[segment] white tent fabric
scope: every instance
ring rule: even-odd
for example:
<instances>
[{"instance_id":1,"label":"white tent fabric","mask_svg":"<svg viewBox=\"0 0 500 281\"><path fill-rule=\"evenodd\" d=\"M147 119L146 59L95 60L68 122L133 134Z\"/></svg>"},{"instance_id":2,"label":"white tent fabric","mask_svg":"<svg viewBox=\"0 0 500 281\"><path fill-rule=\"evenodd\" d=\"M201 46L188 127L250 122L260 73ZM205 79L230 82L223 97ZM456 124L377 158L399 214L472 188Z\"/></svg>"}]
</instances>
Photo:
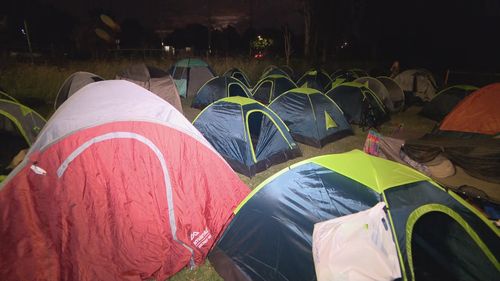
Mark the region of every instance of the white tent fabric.
<instances>
[{"instance_id":1,"label":"white tent fabric","mask_svg":"<svg viewBox=\"0 0 500 281\"><path fill-rule=\"evenodd\" d=\"M413 92L416 96L420 98L424 101L429 101L437 94L436 87L436 82L434 78L430 72L424 69L411 69L402 72L395 77L394 80L405 92Z\"/></svg>"},{"instance_id":2,"label":"white tent fabric","mask_svg":"<svg viewBox=\"0 0 500 281\"><path fill-rule=\"evenodd\" d=\"M111 80L98 82L86 85L69 98L74 102L62 104L54 114L40 133L37 140L29 152L39 150L69 133L82 129L114 121L148 121L157 122L161 120L167 125L175 128L197 139L209 147L212 147L206 140L179 111L175 110L173 106L164 101L162 98L131 82L123 80Z\"/></svg>"},{"instance_id":3,"label":"white tent fabric","mask_svg":"<svg viewBox=\"0 0 500 281\"><path fill-rule=\"evenodd\" d=\"M319 281L378 281L393 280L401 277L401 272L395 245L393 241L389 222L384 211L385 203L381 202L372 208L364 211L315 224L312 239L313 255L317 279Z\"/></svg>"}]
</instances>

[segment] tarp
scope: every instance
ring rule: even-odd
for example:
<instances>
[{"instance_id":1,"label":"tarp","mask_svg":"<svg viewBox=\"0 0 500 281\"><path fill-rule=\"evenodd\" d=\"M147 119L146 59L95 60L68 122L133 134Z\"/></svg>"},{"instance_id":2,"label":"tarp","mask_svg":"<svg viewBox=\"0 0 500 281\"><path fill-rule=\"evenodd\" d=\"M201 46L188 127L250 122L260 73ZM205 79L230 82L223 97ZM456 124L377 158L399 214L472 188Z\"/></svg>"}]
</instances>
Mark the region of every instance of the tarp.
<instances>
[{"instance_id":1,"label":"tarp","mask_svg":"<svg viewBox=\"0 0 500 281\"><path fill-rule=\"evenodd\" d=\"M0 257L0 274L3 280L140 280L149 279L164 280L188 265L201 264L221 231L232 215L232 211L249 190L195 128L177 110L157 96L130 82L114 80L94 83L83 88L57 110L42 131L23 162L8 177L0 188Z\"/></svg>"},{"instance_id":2,"label":"tarp","mask_svg":"<svg viewBox=\"0 0 500 281\"><path fill-rule=\"evenodd\" d=\"M465 169L465 171L473 176L489 181L500 183L500 147L500 139L490 138L465 138L434 134L428 134L419 139L407 140L404 146L404 151L413 159L419 162L427 162L432 160L438 155L442 153L455 164Z\"/></svg>"}]
</instances>

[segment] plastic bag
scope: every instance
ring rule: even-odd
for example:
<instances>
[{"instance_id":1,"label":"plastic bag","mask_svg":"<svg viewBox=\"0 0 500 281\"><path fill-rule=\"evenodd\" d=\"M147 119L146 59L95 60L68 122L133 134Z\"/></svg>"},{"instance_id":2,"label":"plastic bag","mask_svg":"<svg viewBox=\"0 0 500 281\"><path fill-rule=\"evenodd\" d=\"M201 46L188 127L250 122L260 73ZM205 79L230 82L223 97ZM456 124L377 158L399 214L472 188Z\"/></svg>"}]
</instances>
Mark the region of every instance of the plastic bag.
<instances>
[{"instance_id":1,"label":"plastic bag","mask_svg":"<svg viewBox=\"0 0 500 281\"><path fill-rule=\"evenodd\" d=\"M385 204L379 203L372 208L364 211L315 224L313 234L313 255L316 273L318 281L375 281L392 280L402 277L395 244L393 240L390 226L384 210Z\"/></svg>"}]
</instances>

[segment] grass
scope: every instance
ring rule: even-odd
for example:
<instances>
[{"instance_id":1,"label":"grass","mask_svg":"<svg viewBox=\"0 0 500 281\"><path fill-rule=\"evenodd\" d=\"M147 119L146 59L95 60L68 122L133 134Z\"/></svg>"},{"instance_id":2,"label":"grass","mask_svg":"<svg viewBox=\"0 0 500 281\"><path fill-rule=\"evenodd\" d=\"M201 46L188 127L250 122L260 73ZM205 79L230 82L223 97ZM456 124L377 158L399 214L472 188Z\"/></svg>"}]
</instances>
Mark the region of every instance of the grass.
<instances>
[{"instance_id":1,"label":"grass","mask_svg":"<svg viewBox=\"0 0 500 281\"><path fill-rule=\"evenodd\" d=\"M117 72L125 68L132 62L128 60L118 60L116 61L73 62L65 65L48 65L10 64L0 67L0 85L6 92L22 101L32 102L31 106L47 118L51 115L53 102L60 86L69 75L77 71L88 71L99 75L107 79L112 79ZM240 178L252 189L259 185L263 180L294 163L316 156L327 154L345 152L354 149L362 149L367 132L354 126L354 134L329 144L320 149L301 144L299 144L303 156L271 167L251 178L241 175ZM413 107L404 112L394 114L389 122L385 123L379 130L386 135L391 135L402 125L403 131L422 134L431 130L435 123L417 115L418 108ZM233 67L237 67L245 71L254 83L266 66L271 64L282 65L280 62L260 61L237 58L211 58L207 60L217 73L221 73ZM194 270L185 269L168 280L174 281L182 280L197 281L209 281L222 280L208 262ZM191 122L200 111L190 107L192 99L184 99L182 103L185 116ZM145 61L145 63L166 69L173 63L171 59ZM297 61L295 70L299 73L305 69L303 63Z\"/></svg>"},{"instance_id":2,"label":"grass","mask_svg":"<svg viewBox=\"0 0 500 281\"><path fill-rule=\"evenodd\" d=\"M368 132L363 130L357 126L353 126L354 134L329 144L320 149L298 143L302 152L302 157L292 159L284 163L275 165L251 178L239 174L240 179L251 189L253 189L266 179L281 170L293 164L312 157L328 154L346 152L355 149L363 149L364 143ZM419 107L412 107L404 112L397 113L392 115L390 120L381 126L380 131L382 134L391 136L399 130L406 135L418 136L430 131L435 126L435 122L421 117L417 114L420 109ZM207 263L194 270L185 269L168 280L177 281L183 280L196 281L217 281L222 280L207 260ZM192 99L184 99L182 102L184 114L188 120L193 121L200 111L190 107Z\"/></svg>"}]
</instances>

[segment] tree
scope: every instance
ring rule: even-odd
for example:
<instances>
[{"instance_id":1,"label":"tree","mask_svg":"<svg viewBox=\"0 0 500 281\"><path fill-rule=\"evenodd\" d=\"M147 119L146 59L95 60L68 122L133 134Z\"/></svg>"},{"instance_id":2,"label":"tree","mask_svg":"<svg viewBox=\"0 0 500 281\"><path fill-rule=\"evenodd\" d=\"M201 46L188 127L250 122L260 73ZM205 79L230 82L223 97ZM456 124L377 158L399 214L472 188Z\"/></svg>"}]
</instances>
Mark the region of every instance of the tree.
<instances>
[{"instance_id":1,"label":"tree","mask_svg":"<svg viewBox=\"0 0 500 281\"><path fill-rule=\"evenodd\" d=\"M286 65L290 66L290 58L292 53L291 38L291 33L288 27L288 25L286 25L283 27L284 45L284 50L286 62Z\"/></svg>"}]
</instances>

